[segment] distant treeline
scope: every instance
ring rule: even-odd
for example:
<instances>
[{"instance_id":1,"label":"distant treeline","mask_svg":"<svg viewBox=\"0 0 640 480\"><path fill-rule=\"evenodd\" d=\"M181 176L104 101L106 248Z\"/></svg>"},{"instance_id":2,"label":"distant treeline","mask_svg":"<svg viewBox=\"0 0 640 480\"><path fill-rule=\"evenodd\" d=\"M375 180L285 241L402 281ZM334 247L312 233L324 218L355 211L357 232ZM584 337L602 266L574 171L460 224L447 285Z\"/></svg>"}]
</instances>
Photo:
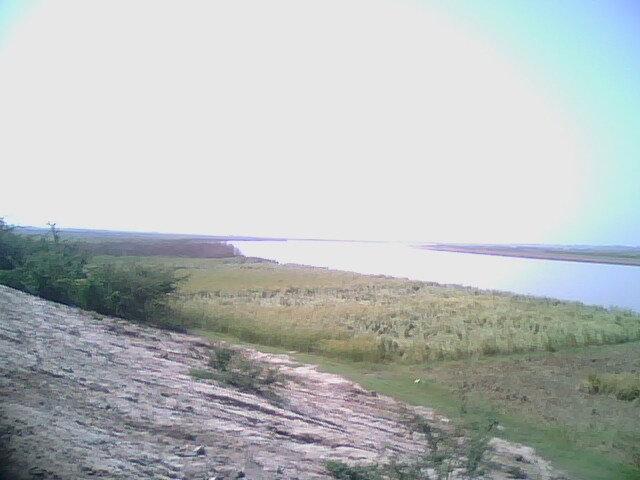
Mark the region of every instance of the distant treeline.
<instances>
[{"instance_id":1,"label":"distant treeline","mask_svg":"<svg viewBox=\"0 0 640 480\"><path fill-rule=\"evenodd\" d=\"M132 320L175 328L180 326L170 320L168 303L180 280L172 268L137 264L121 265L113 263L88 264L90 254L77 243L61 240L59 231L53 225L49 236L20 235L0 217L0 283L50 300Z\"/></svg>"},{"instance_id":2,"label":"distant treeline","mask_svg":"<svg viewBox=\"0 0 640 480\"><path fill-rule=\"evenodd\" d=\"M206 242L252 241L286 241L287 239L283 237L262 237L235 235L209 235L189 234L123 231L73 228L65 228L63 232L66 239L78 241L87 241L91 242L98 241L121 240L134 241L165 240L196 240ZM15 226L15 233L34 235L49 235L50 231L46 228L25 226Z\"/></svg>"},{"instance_id":3,"label":"distant treeline","mask_svg":"<svg viewBox=\"0 0 640 480\"><path fill-rule=\"evenodd\" d=\"M143 239L132 239L128 240L117 240L82 242L77 243L80 249L88 254L93 255L136 256L166 256L200 258L221 258L237 256L239 252L234 246L223 242L185 239L165 240Z\"/></svg>"}]
</instances>

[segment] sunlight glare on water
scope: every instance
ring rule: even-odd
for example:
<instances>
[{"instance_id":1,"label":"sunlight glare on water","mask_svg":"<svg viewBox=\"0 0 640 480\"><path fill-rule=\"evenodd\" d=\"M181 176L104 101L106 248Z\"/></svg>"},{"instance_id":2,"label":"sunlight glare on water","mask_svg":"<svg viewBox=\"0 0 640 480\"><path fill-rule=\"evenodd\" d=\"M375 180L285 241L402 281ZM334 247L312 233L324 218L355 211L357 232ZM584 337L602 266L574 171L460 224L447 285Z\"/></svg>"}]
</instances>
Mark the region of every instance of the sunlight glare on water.
<instances>
[{"instance_id":1,"label":"sunlight glare on water","mask_svg":"<svg viewBox=\"0 0 640 480\"><path fill-rule=\"evenodd\" d=\"M615 306L640 311L640 267L543 260L424 250L400 243L312 241L238 241L233 243L244 255L271 259L279 262L318 266L367 274L380 274L446 284L454 284L569 300L608 307Z\"/></svg>"}]
</instances>

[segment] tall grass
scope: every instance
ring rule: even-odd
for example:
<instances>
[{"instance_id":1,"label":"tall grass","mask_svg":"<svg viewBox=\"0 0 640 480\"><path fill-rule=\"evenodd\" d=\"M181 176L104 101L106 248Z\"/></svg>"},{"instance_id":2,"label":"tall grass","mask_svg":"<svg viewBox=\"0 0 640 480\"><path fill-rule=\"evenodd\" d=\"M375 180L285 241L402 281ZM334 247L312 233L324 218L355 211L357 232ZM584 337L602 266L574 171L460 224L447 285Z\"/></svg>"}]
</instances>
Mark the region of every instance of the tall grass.
<instances>
[{"instance_id":1,"label":"tall grass","mask_svg":"<svg viewBox=\"0 0 640 480\"><path fill-rule=\"evenodd\" d=\"M553 351L567 347L620 343L640 339L640 315L629 311L585 306L581 304L405 280L332 272L327 270L262 263L250 264L227 261L216 263L212 261L194 270L192 263L186 271L198 273L183 287L181 299L174 306L175 315L200 328L235 336L245 341L360 361L397 361L407 363L420 363L428 361L541 350ZM195 289L208 283L212 290ZM232 280L225 288L225 274Z\"/></svg>"},{"instance_id":2,"label":"tall grass","mask_svg":"<svg viewBox=\"0 0 640 480\"><path fill-rule=\"evenodd\" d=\"M640 398L640 374L627 372L613 374L592 374L587 378L586 385L586 390L592 393L613 394L620 400L631 401Z\"/></svg>"}]
</instances>

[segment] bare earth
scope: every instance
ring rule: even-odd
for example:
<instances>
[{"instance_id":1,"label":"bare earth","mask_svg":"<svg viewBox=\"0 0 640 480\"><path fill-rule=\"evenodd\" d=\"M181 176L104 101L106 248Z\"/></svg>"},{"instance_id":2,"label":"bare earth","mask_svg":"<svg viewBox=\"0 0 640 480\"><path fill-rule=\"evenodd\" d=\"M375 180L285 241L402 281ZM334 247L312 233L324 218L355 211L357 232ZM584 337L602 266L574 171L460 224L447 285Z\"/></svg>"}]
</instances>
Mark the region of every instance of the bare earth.
<instances>
[{"instance_id":1,"label":"bare earth","mask_svg":"<svg viewBox=\"0 0 640 480\"><path fill-rule=\"evenodd\" d=\"M149 328L59 305L0 286L0 478L15 479L31 478L54 479L104 478L125 479L159 478L200 479L220 478L285 479L329 478L323 463L329 459L362 464L415 456L429 448L423 434L411 431L404 421L408 409L427 418L438 432L453 432L449 420L427 409L410 407L366 390L338 376L319 372L314 366L297 364L288 357L250 351L256 360L277 366L289 381L277 392L286 401L278 407L264 398L189 376L189 368L205 368L210 344L201 338ZM531 479L564 479L529 448L493 438L486 456L486 478L508 479L516 466Z\"/></svg>"}]
</instances>

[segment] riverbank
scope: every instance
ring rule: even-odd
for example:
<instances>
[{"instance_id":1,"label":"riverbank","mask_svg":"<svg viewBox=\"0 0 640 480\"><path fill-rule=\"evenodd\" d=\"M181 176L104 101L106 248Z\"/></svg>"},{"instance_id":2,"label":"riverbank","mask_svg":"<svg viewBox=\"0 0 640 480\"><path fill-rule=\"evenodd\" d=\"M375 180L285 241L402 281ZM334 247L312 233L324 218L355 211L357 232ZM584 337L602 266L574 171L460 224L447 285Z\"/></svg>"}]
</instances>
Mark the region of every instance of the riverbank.
<instances>
[{"instance_id":1,"label":"riverbank","mask_svg":"<svg viewBox=\"0 0 640 480\"><path fill-rule=\"evenodd\" d=\"M640 247L621 248L613 247L587 247L583 248L536 246L502 245L466 245L444 244L421 244L418 248L429 250L485 255L548 260L633 266L640 266Z\"/></svg>"},{"instance_id":2,"label":"riverbank","mask_svg":"<svg viewBox=\"0 0 640 480\"><path fill-rule=\"evenodd\" d=\"M151 328L50 302L0 285L0 357L0 479L109 477L115 479L279 479L380 478L375 476L335 476L336 471L349 472L352 465L371 466L371 473L387 463L397 471L437 453L457 471L445 478L478 478L481 472L494 479L523 478L546 480L565 478L529 448L486 436L480 444L433 409L413 407L367 390L339 376L318 371L317 367L296 362L286 355L260 352L246 347L230 347L198 337ZM277 380L267 389L255 385L255 376L233 382L201 373L220 374L223 370L220 365L211 366L211 354L222 351L233 357L242 355L242 365L251 365L251 372L267 369L277 372ZM478 456L473 475L468 476L470 454ZM389 480L423 478L424 476L386 476Z\"/></svg>"},{"instance_id":3,"label":"riverbank","mask_svg":"<svg viewBox=\"0 0 640 480\"><path fill-rule=\"evenodd\" d=\"M639 422L636 403L588 390L590 375L640 374L639 353L640 315L628 311L587 306L575 303L388 277L367 275L246 258L227 259L119 258L114 261L156 263L176 267L189 276L175 304L176 319L204 335L237 343L247 342L264 351L292 352L301 361L318 363L324 370L342 375L368 388L417 405L435 407L470 428L497 417L504 429L500 436L532 445L573 478L587 480L640 479Z\"/></svg>"}]
</instances>

